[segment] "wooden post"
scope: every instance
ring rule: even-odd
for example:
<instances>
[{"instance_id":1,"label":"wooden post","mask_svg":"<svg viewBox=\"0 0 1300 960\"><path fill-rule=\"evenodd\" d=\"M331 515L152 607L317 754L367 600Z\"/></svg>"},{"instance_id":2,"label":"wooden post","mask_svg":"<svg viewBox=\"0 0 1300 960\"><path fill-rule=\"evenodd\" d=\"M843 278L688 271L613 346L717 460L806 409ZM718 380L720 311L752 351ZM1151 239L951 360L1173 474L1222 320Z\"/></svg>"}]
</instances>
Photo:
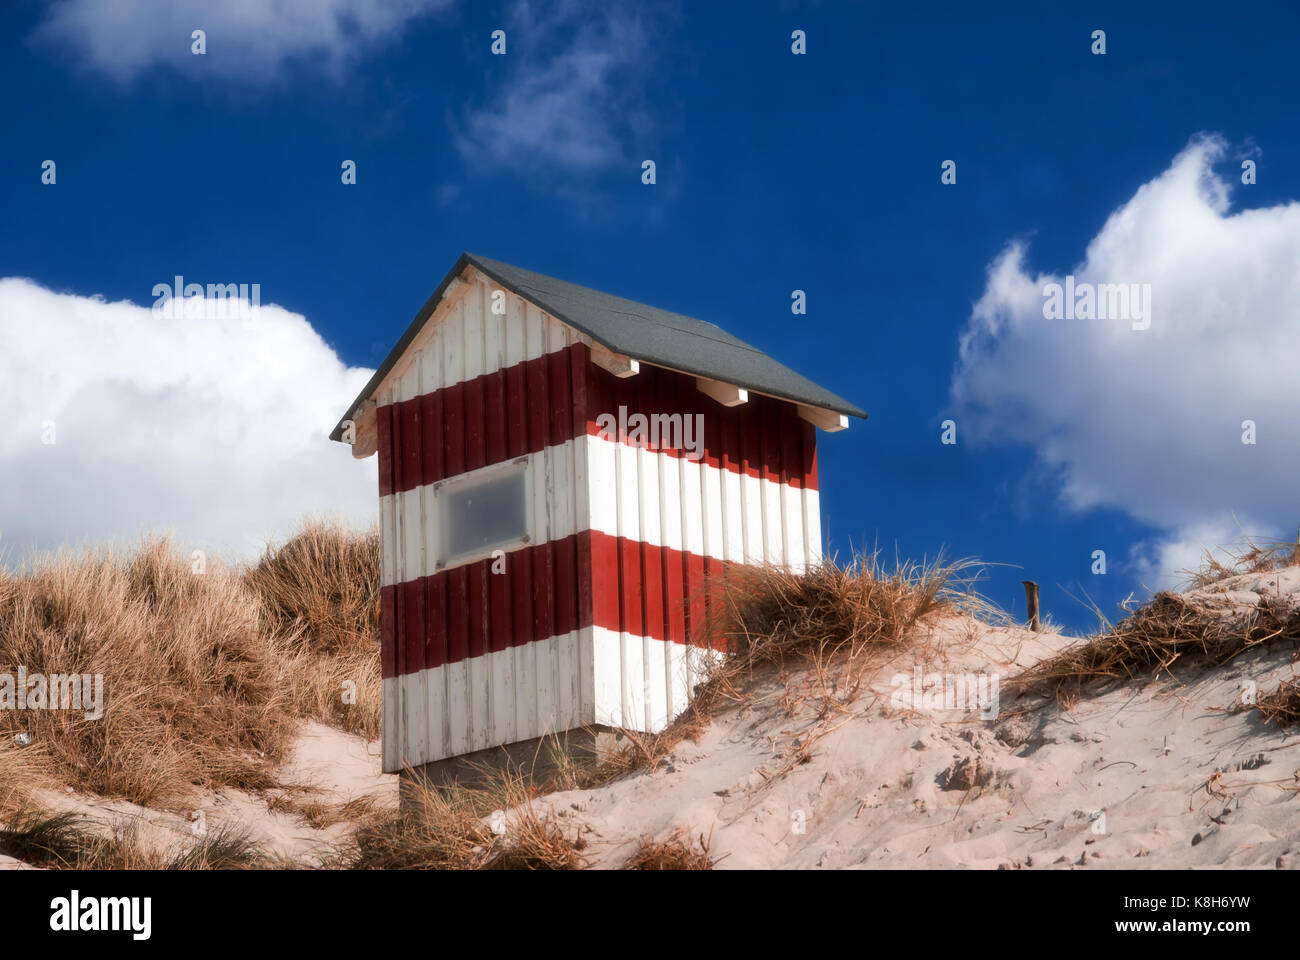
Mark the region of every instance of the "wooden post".
<instances>
[{"instance_id":1,"label":"wooden post","mask_svg":"<svg viewBox=\"0 0 1300 960\"><path fill-rule=\"evenodd\" d=\"M1025 588L1027 603L1028 620L1030 629L1035 632L1040 632L1038 585L1032 581L1026 580L1021 582Z\"/></svg>"}]
</instances>

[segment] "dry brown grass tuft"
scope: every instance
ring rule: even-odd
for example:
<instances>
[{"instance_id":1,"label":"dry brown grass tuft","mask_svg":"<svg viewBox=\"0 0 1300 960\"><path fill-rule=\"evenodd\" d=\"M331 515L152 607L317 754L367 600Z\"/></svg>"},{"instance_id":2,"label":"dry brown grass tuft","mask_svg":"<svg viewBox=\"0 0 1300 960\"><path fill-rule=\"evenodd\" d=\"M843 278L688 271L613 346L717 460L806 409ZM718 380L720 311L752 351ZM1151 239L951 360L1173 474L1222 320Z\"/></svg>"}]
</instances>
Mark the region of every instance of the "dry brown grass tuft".
<instances>
[{"instance_id":1,"label":"dry brown grass tuft","mask_svg":"<svg viewBox=\"0 0 1300 960\"><path fill-rule=\"evenodd\" d=\"M379 653L380 544L377 530L357 534L339 523L308 521L300 532L280 546L269 546L259 563L244 575L244 583L260 598L268 620L268 628L282 638L289 654L288 672L292 679L296 712L373 739L379 736L382 712L382 684ZM356 693L352 704L344 700L345 685Z\"/></svg>"},{"instance_id":2,"label":"dry brown grass tuft","mask_svg":"<svg viewBox=\"0 0 1300 960\"><path fill-rule=\"evenodd\" d=\"M1269 694L1259 697L1256 703L1256 707L1266 722L1285 728L1300 723L1300 682L1290 680L1281 682L1278 689Z\"/></svg>"},{"instance_id":3,"label":"dry brown grass tuft","mask_svg":"<svg viewBox=\"0 0 1300 960\"><path fill-rule=\"evenodd\" d=\"M39 746L19 747L12 741L10 734L0 734L0 821L14 811L31 803L32 798L31 791L36 788L50 788L57 785L51 775L52 765L45 751Z\"/></svg>"},{"instance_id":4,"label":"dry brown grass tuft","mask_svg":"<svg viewBox=\"0 0 1300 960\"><path fill-rule=\"evenodd\" d=\"M149 806L182 806L194 787L222 785L260 791L275 785L274 764L284 758L300 719L309 716L376 736L379 728L381 690L378 633L378 545L375 533L354 534L338 526L312 523L244 575L210 560L200 573L164 539L147 539L132 551L109 548L38 556L21 572L0 571L0 673L103 675L104 716L89 720L81 710L0 710L0 814L15 808L34 786L56 783ZM356 706L343 703L344 680L355 681ZM16 746L17 735L30 739L30 746Z\"/></svg>"},{"instance_id":5,"label":"dry brown grass tuft","mask_svg":"<svg viewBox=\"0 0 1300 960\"><path fill-rule=\"evenodd\" d=\"M1103 690L1109 683L1150 679L1170 669L1176 662L1193 660L1219 666L1252 647L1300 639L1300 613L1281 598L1260 597L1255 606L1239 614L1212 607L1194 596L1162 592L1106 633L1071 647L1056 656L1040 662L1008 682L1015 692L1041 694L1069 709L1087 690Z\"/></svg>"},{"instance_id":6,"label":"dry brown grass tuft","mask_svg":"<svg viewBox=\"0 0 1300 960\"><path fill-rule=\"evenodd\" d=\"M587 844L579 833L572 839L556 821L539 815L530 798L509 814L507 831L485 861L483 869L498 870L580 870L587 865L581 851Z\"/></svg>"},{"instance_id":7,"label":"dry brown grass tuft","mask_svg":"<svg viewBox=\"0 0 1300 960\"><path fill-rule=\"evenodd\" d=\"M414 776L404 787L404 801L399 810L382 812L371 817L353 836L354 850L341 857L340 864L356 869L570 870L583 868L587 863L581 853L586 844L579 831L571 838L557 821L540 813L534 804L532 786L526 778L507 775L487 786L439 786Z\"/></svg>"},{"instance_id":8,"label":"dry brown grass tuft","mask_svg":"<svg viewBox=\"0 0 1300 960\"><path fill-rule=\"evenodd\" d=\"M340 823L360 823L374 816L379 803L378 798L373 795L358 796L344 801L330 802L319 798L319 792L313 788L297 785L290 787L279 787L269 793L267 809L275 813L296 816L309 826L320 831Z\"/></svg>"},{"instance_id":9,"label":"dry brown grass tuft","mask_svg":"<svg viewBox=\"0 0 1300 960\"><path fill-rule=\"evenodd\" d=\"M699 837L697 842L687 838L681 830L676 830L661 842L644 837L640 839L638 849L626 863L624 869L631 870L711 870L719 860L710 857L711 838Z\"/></svg>"},{"instance_id":10,"label":"dry brown grass tuft","mask_svg":"<svg viewBox=\"0 0 1300 960\"><path fill-rule=\"evenodd\" d=\"M726 702L717 683L707 682L697 688L685 711L660 733L650 734L625 729L618 732L620 746L594 757L574 773L572 783L559 789L585 789L605 784L621 776L641 770L654 770L665 764L675 748L685 741L698 742L715 714Z\"/></svg>"},{"instance_id":11,"label":"dry brown grass tuft","mask_svg":"<svg viewBox=\"0 0 1300 960\"><path fill-rule=\"evenodd\" d=\"M212 562L201 576L163 540L152 540L130 553L102 549L79 556L65 553L38 558L29 571L16 576L0 572L0 672L103 675L104 716L89 720L81 710L0 710L0 736L29 735L50 777L79 789L153 806L178 801L196 784L257 782L288 745L295 723L285 691L283 657L274 639L260 629L258 605L233 573ZM0 780L15 772L7 767Z\"/></svg>"},{"instance_id":12,"label":"dry brown grass tuft","mask_svg":"<svg viewBox=\"0 0 1300 960\"><path fill-rule=\"evenodd\" d=\"M1201 564L1197 569L1180 571L1187 576L1183 586L1188 589L1199 589L1239 575L1271 572L1284 567L1300 564L1300 538L1295 542L1259 542L1250 538L1244 538L1237 546L1221 548L1219 556L1209 548L1202 552Z\"/></svg>"},{"instance_id":13,"label":"dry brown grass tuft","mask_svg":"<svg viewBox=\"0 0 1300 960\"><path fill-rule=\"evenodd\" d=\"M155 870L243 869L265 866L269 861L243 829L225 824L194 841L178 843L167 849L154 849L141 842L136 822L119 822L108 827L74 811L55 813L25 804L12 814L5 829L0 829L0 852L34 865L50 869L107 870L147 869Z\"/></svg>"},{"instance_id":14,"label":"dry brown grass tuft","mask_svg":"<svg viewBox=\"0 0 1300 960\"><path fill-rule=\"evenodd\" d=\"M420 779L403 785L406 794L399 810L382 812L363 823L354 834L355 851L343 861L354 869L464 869L476 866L494 839L491 829L481 818L472 792L460 789L441 789Z\"/></svg>"},{"instance_id":15,"label":"dry brown grass tuft","mask_svg":"<svg viewBox=\"0 0 1300 960\"><path fill-rule=\"evenodd\" d=\"M889 572L882 567L877 553L858 557L845 568L827 559L801 574L770 566L736 567L711 585L709 634L723 638L729 655L710 679L735 692L742 688L755 670L770 666L811 668L825 696L845 704L855 699L867 674L880 663L880 655L910 642L912 630L924 617L939 610L952 600L965 572L976 568L973 562L917 564L901 564Z\"/></svg>"}]
</instances>

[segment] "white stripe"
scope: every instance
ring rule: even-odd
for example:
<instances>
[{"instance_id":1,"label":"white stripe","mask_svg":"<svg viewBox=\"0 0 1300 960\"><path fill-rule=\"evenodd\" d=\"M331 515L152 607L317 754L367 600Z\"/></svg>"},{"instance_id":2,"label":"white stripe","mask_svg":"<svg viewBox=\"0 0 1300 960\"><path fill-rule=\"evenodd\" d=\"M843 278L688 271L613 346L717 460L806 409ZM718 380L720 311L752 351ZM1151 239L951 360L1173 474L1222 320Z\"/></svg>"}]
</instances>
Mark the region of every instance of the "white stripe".
<instances>
[{"instance_id":1,"label":"white stripe","mask_svg":"<svg viewBox=\"0 0 1300 960\"><path fill-rule=\"evenodd\" d=\"M595 677L596 705L594 723L643 732L659 732L685 707L691 677L703 678L708 660L721 656L717 651L622 633L596 626L591 628ZM653 701L678 704L671 712L648 710L647 690ZM666 689L664 670L647 670L647 665L672 663L671 678ZM654 681L648 687L643 681L649 672ZM653 722L647 723L647 715L652 715Z\"/></svg>"},{"instance_id":2,"label":"white stripe","mask_svg":"<svg viewBox=\"0 0 1300 960\"><path fill-rule=\"evenodd\" d=\"M398 692L403 684L400 677L387 677L382 679L382 730L381 747L383 770L387 772L396 772L402 768L402 764L398 757L398 744L402 738L400 732L402 728L398 720Z\"/></svg>"},{"instance_id":3,"label":"white stripe","mask_svg":"<svg viewBox=\"0 0 1300 960\"><path fill-rule=\"evenodd\" d=\"M763 499L778 509L786 492L796 496L802 492L807 515L816 524L819 506L818 491L797 488L766 479L744 476L706 463L636 448L590 435L578 441L587 443L590 497L590 530L672 549L686 548L691 554L720 560L757 564L768 562L800 569L807 561L802 515L793 517L794 531L786 536L781 525L793 522L777 509L762 510ZM765 539L773 546L765 550Z\"/></svg>"},{"instance_id":4,"label":"white stripe","mask_svg":"<svg viewBox=\"0 0 1300 960\"><path fill-rule=\"evenodd\" d=\"M591 627L533 643L383 680L385 733L383 740L383 771L390 772L517 741L528 740L595 722L595 709L590 699L582 710L553 710L554 698L537 696L535 692L550 683L552 650L576 651L584 645L591 650ZM433 726L448 725L455 733L450 743L418 737L409 723L398 723L389 706L404 701L413 713L433 718ZM488 723L485 716L487 685L483 678L497 677L507 662L512 670L521 662L542 664L542 671L527 670L515 674L513 687L495 686L492 691L494 722ZM483 683L474 697L473 722L466 723L464 686L476 682ZM505 725L495 722L496 709L515 711L520 722ZM527 650L538 655L535 660L519 661L515 656L516 650ZM539 710L533 704L549 704Z\"/></svg>"},{"instance_id":5,"label":"white stripe","mask_svg":"<svg viewBox=\"0 0 1300 960\"><path fill-rule=\"evenodd\" d=\"M708 661L720 656L718 652L592 626L512 649L383 680L385 734L383 740L384 772L391 772L508 743L532 739L593 723L643 732L660 732L686 707L693 684L704 676ZM466 724L464 686L473 677L497 676L503 661L514 660L515 649L534 652L539 669L516 673L513 691L514 704L522 707L535 701L540 709L519 712L523 720L508 736L499 725L485 723L481 714ZM567 650L593 665L592 673L582 681L591 684L595 697L582 697L581 710L558 709L554 697L540 693L549 682L549 666L555 650ZM428 717L433 728L448 726L457 734L449 741L418 737L410 719L400 723L395 709L404 703L410 716ZM511 694L498 687L493 696L504 699Z\"/></svg>"},{"instance_id":6,"label":"white stripe","mask_svg":"<svg viewBox=\"0 0 1300 960\"><path fill-rule=\"evenodd\" d=\"M818 491L734 473L725 469L586 435L527 455L533 480L533 515L529 534L531 545L562 539L589 530L669 548L719 560L757 564L766 562L798 569L820 557L819 504ZM382 574L384 586L436 573L436 513L431 484L380 498L386 545L394 542L393 523L414 532L422 509L425 517L424 548L410 536L399 559L385 551ZM585 487L577 481L585 473Z\"/></svg>"},{"instance_id":7,"label":"white stripe","mask_svg":"<svg viewBox=\"0 0 1300 960\"><path fill-rule=\"evenodd\" d=\"M585 340L583 336L512 292L505 291L505 316L492 313L492 292L500 288L498 284L476 271L471 271L475 276L463 287L440 302L432 315L374 393L377 401L408 376L412 366L422 366L437 375L425 381L425 392L446 388L484 374L489 374L543 354L543 345L549 337L565 346Z\"/></svg>"}]
</instances>

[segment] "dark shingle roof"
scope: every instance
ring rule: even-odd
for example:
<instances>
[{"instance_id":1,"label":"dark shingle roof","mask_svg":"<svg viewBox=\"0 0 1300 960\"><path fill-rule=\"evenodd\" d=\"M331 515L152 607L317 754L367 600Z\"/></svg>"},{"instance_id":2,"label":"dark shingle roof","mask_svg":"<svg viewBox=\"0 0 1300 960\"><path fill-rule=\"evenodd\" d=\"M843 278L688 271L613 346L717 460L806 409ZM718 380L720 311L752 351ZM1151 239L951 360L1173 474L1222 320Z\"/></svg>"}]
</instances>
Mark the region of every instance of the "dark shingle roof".
<instances>
[{"instance_id":1,"label":"dark shingle roof","mask_svg":"<svg viewBox=\"0 0 1300 960\"><path fill-rule=\"evenodd\" d=\"M713 324L615 296L476 255L463 254L353 404L345 418L375 390L408 347L436 307L450 281L471 264L492 279L616 353L641 361L740 386L758 392L861 418L868 416L860 408L800 375ZM330 435L335 441L341 437L342 423Z\"/></svg>"}]
</instances>

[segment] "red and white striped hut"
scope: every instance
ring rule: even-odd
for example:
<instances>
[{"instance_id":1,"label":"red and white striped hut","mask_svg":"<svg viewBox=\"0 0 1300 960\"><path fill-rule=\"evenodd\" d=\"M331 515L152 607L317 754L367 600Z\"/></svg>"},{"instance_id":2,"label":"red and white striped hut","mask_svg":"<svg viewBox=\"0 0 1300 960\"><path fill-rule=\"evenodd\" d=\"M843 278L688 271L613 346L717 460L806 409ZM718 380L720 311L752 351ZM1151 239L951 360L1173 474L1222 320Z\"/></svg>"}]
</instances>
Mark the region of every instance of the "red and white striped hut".
<instances>
[{"instance_id":1,"label":"red and white striped hut","mask_svg":"<svg viewBox=\"0 0 1300 960\"><path fill-rule=\"evenodd\" d=\"M542 736L583 728L663 729L685 707L710 641L703 635L702 581L725 565L766 562L798 569L821 556L815 429L840 430L863 411L711 324L465 253L447 275L330 436L351 444L355 458L379 453L382 553L383 770L416 769L506 745L521 756Z\"/></svg>"}]
</instances>

